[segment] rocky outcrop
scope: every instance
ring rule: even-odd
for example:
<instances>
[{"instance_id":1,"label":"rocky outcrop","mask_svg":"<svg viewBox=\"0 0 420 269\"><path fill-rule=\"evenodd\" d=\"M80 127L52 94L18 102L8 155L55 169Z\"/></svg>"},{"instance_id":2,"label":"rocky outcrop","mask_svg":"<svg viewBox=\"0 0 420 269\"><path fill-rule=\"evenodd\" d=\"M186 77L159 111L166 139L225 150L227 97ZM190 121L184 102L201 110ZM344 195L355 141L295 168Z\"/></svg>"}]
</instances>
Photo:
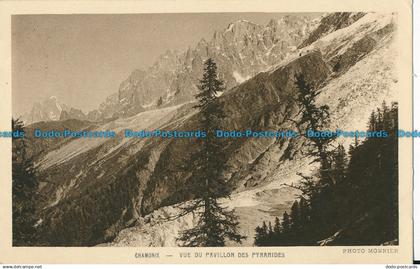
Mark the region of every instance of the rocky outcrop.
<instances>
[{"instance_id":1,"label":"rocky outcrop","mask_svg":"<svg viewBox=\"0 0 420 269\"><path fill-rule=\"evenodd\" d=\"M335 31L346 27L352 24L359 19L367 13L359 12L355 13L347 12L338 12L336 13L328 14L321 19L319 24L317 28L310 34L308 38L301 43L297 48L303 48L309 45L318 40L324 36Z\"/></svg>"},{"instance_id":2,"label":"rocky outcrop","mask_svg":"<svg viewBox=\"0 0 420 269\"><path fill-rule=\"evenodd\" d=\"M58 101L57 97L52 96L40 102L35 102L31 110L23 115L21 119L22 119L26 126L27 125L42 121L55 121L59 120L62 112L70 109L64 104Z\"/></svg>"},{"instance_id":3,"label":"rocky outcrop","mask_svg":"<svg viewBox=\"0 0 420 269\"><path fill-rule=\"evenodd\" d=\"M60 115L60 120L74 119L81 120L87 120L87 116L79 109L71 108L70 110L66 111L62 111Z\"/></svg>"},{"instance_id":4,"label":"rocky outcrop","mask_svg":"<svg viewBox=\"0 0 420 269\"><path fill-rule=\"evenodd\" d=\"M88 120L95 121L98 119L96 117L92 117L90 114L89 118L82 110L67 106L67 105L59 101L57 97L53 96L47 98L41 102L35 102L32 108L29 112L24 114L22 117L23 122L27 125L36 124L34 123L42 122L59 121L72 119L77 120L84 121Z\"/></svg>"}]
</instances>

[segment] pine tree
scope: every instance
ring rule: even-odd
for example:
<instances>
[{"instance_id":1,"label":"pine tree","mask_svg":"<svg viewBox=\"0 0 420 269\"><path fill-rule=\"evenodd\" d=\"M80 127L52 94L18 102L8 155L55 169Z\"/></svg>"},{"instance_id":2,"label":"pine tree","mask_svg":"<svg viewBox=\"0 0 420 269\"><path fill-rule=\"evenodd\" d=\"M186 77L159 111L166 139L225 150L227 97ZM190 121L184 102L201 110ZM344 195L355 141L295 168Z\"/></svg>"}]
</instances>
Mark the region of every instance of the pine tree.
<instances>
[{"instance_id":1,"label":"pine tree","mask_svg":"<svg viewBox=\"0 0 420 269\"><path fill-rule=\"evenodd\" d=\"M187 212L196 212L200 215L198 223L194 228L184 231L178 239L181 243L181 246L194 247L205 247L224 246L227 239L239 243L245 238L239 234L238 229L239 223L234 211L230 211L220 205L217 199L223 197L228 197L232 190L231 186L224 180L223 173L226 164L226 160L223 153L223 144L215 137L214 133L224 116L223 111L217 97L223 90L224 85L222 80L218 79L216 62L210 58L205 63L203 78L200 82L199 88L199 92L196 96L198 103L197 107L200 111L200 123L202 128L207 134L206 138L201 139L200 149L194 157L196 161L193 176L195 180L192 191L197 199L193 200L192 205L182 209Z\"/></svg>"},{"instance_id":2,"label":"pine tree","mask_svg":"<svg viewBox=\"0 0 420 269\"><path fill-rule=\"evenodd\" d=\"M309 214L309 210L308 205L306 199L302 197L299 202L300 216L300 221L303 227L304 226L308 223L308 222L310 218Z\"/></svg>"},{"instance_id":3,"label":"pine tree","mask_svg":"<svg viewBox=\"0 0 420 269\"><path fill-rule=\"evenodd\" d=\"M392 130L392 126L390 110L386 104L385 101L383 101L382 106L383 122L382 126L383 130L387 131L391 131Z\"/></svg>"},{"instance_id":4,"label":"pine tree","mask_svg":"<svg viewBox=\"0 0 420 269\"><path fill-rule=\"evenodd\" d=\"M376 128L376 116L374 111L372 111L370 116L369 118L368 131L374 131L378 130Z\"/></svg>"},{"instance_id":5,"label":"pine tree","mask_svg":"<svg viewBox=\"0 0 420 269\"><path fill-rule=\"evenodd\" d=\"M291 228L292 231L295 232L299 230L301 225L301 221L300 223L301 218L299 206L298 201L295 200L293 204L292 204L290 216Z\"/></svg>"},{"instance_id":6,"label":"pine tree","mask_svg":"<svg viewBox=\"0 0 420 269\"><path fill-rule=\"evenodd\" d=\"M312 232L314 238L320 237L328 235L331 231L330 225L336 210L334 203L335 191L335 184L332 171L332 160L335 156L331 146L336 137L333 136L329 137L306 137L307 152L306 156L314 159L314 162L319 162L319 172L311 185L307 177L300 175L307 181L300 186L305 189L303 191L309 199L311 210L311 216L313 223L317 223ZM321 92L305 81L304 76L301 74L296 76L297 96L296 102L299 109L298 114L300 117L297 128L304 127L315 132L320 132L330 125L329 107L325 105L320 106L316 104L316 98Z\"/></svg>"},{"instance_id":7,"label":"pine tree","mask_svg":"<svg viewBox=\"0 0 420 269\"><path fill-rule=\"evenodd\" d=\"M268 230L268 234L271 235L273 234L273 229L271 221L269 221Z\"/></svg>"},{"instance_id":8,"label":"pine tree","mask_svg":"<svg viewBox=\"0 0 420 269\"><path fill-rule=\"evenodd\" d=\"M283 214L283 217L281 223L282 231L281 229L281 234L278 238L278 242L274 245L290 245L291 242L293 242L293 234L291 234L292 230L291 229L291 219L289 214L285 211Z\"/></svg>"},{"instance_id":9,"label":"pine tree","mask_svg":"<svg viewBox=\"0 0 420 269\"><path fill-rule=\"evenodd\" d=\"M377 130L382 130L384 129L383 122L383 114L380 108L377 108L376 117L376 126Z\"/></svg>"},{"instance_id":10,"label":"pine tree","mask_svg":"<svg viewBox=\"0 0 420 269\"><path fill-rule=\"evenodd\" d=\"M351 157L354 153L359 145L359 143L357 138L355 135L355 138L352 144L350 144L349 149L349 150L348 154L350 158L351 158ZM375 121L373 124L374 125L376 125Z\"/></svg>"},{"instance_id":11,"label":"pine tree","mask_svg":"<svg viewBox=\"0 0 420 269\"><path fill-rule=\"evenodd\" d=\"M13 223L12 227L13 231L13 246L27 246L34 245L37 240L35 225L37 219L35 214L36 210L35 205L35 200L38 194L38 182L36 178L36 172L34 167L32 158L29 158L27 153L26 144L24 138L13 138L12 153L12 213ZM22 121L12 119L12 127L13 131L24 131L24 125Z\"/></svg>"},{"instance_id":12,"label":"pine tree","mask_svg":"<svg viewBox=\"0 0 420 269\"><path fill-rule=\"evenodd\" d=\"M344 146L340 144L337 148L334 153L333 163L332 172L332 177L334 181L335 184L337 184L344 181L345 175L346 174L347 160L346 152Z\"/></svg>"},{"instance_id":13,"label":"pine tree","mask_svg":"<svg viewBox=\"0 0 420 269\"><path fill-rule=\"evenodd\" d=\"M257 246L263 246L266 239L266 235L267 236L264 232L263 228L258 226L257 226L255 230L254 244Z\"/></svg>"},{"instance_id":14,"label":"pine tree","mask_svg":"<svg viewBox=\"0 0 420 269\"><path fill-rule=\"evenodd\" d=\"M285 211L283 214L283 218L281 224L282 228L282 232L285 233L289 232L290 231L290 227L291 223L289 214Z\"/></svg>"},{"instance_id":15,"label":"pine tree","mask_svg":"<svg viewBox=\"0 0 420 269\"><path fill-rule=\"evenodd\" d=\"M269 234L268 233L268 228L265 221L263 221L262 228L262 233L265 235Z\"/></svg>"},{"instance_id":16,"label":"pine tree","mask_svg":"<svg viewBox=\"0 0 420 269\"><path fill-rule=\"evenodd\" d=\"M322 131L322 130L329 125L330 121L329 112L329 108L327 105L317 106L316 102L316 98L320 93L320 91L316 89L306 82L303 75L301 74L296 76L296 85L298 90L297 103L299 110L298 114L301 118L297 126L300 130L301 125L309 130L316 132ZM330 174L331 164L330 160L331 152L329 149L331 143L336 137L327 137L323 138L315 137L307 137L308 142L308 150L307 155L315 158L315 161L320 162L320 181L324 184L332 184L332 180Z\"/></svg>"},{"instance_id":17,"label":"pine tree","mask_svg":"<svg viewBox=\"0 0 420 269\"><path fill-rule=\"evenodd\" d=\"M281 231L281 226L280 221L278 217L275 217L275 222L274 226L273 231L275 235L280 235Z\"/></svg>"}]
</instances>

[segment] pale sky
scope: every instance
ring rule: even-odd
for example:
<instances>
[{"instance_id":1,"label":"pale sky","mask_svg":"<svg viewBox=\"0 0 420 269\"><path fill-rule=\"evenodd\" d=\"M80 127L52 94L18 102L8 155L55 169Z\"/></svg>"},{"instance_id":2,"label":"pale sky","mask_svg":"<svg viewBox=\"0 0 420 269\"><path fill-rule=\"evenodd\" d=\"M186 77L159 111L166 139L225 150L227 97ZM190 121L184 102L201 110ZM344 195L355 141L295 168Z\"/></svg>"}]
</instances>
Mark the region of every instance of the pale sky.
<instances>
[{"instance_id":1,"label":"pale sky","mask_svg":"<svg viewBox=\"0 0 420 269\"><path fill-rule=\"evenodd\" d=\"M143 14L121 15L16 15L12 17L12 95L13 115L18 116L31 109L34 101L38 101L54 95L62 102L70 106L81 109L85 112L94 109L112 93L117 92L119 84L136 68L145 68L153 64L157 57L168 49L175 49L183 53L189 46L193 47L201 38L210 39L215 30L225 29L229 23L243 19L266 25L270 19L281 17L285 13L219 13L205 14Z\"/></svg>"}]
</instances>

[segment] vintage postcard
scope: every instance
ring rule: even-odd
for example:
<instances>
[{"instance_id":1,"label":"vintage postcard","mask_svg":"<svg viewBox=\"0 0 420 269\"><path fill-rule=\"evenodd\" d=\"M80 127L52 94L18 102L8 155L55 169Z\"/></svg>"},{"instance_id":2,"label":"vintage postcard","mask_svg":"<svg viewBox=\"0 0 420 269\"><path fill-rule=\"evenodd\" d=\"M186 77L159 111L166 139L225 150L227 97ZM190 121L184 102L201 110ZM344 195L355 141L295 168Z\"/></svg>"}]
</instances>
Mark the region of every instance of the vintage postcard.
<instances>
[{"instance_id":1,"label":"vintage postcard","mask_svg":"<svg viewBox=\"0 0 420 269\"><path fill-rule=\"evenodd\" d=\"M412 263L412 137L419 135L412 130L412 55L411 2L407 0L341 1L326 0L270 1L199 1L176 0L172 1L0 1L0 150L1 179L0 184L0 263Z\"/></svg>"}]
</instances>

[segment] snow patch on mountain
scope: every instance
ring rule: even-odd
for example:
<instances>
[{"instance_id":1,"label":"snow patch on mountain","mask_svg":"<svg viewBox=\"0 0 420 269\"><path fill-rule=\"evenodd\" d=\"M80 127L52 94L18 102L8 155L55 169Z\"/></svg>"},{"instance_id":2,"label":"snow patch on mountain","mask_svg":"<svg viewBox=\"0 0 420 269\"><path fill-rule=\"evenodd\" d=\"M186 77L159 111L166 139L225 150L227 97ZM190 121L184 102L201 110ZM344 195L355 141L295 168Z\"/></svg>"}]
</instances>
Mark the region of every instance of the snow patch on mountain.
<instances>
[{"instance_id":1,"label":"snow patch on mountain","mask_svg":"<svg viewBox=\"0 0 420 269\"><path fill-rule=\"evenodd\" d=\"M165 108L152 110L143 112L128 118L120 118L112 121L93 129L92 131L103 131L107 130L115 132L117 137L115 139L117 143L114 147L122 146L118 144L126 143L131 139L137 139L135 138L124 138L124 129L139 130L147 129L157 123L164 123L169 120L176 110L183 105L179 105ZM110 138L81 138L79 139L74 139L61 147L48 153L38 164L40 169L45 169L53 165L56 165L64 163L70 160L74 157L86 152L110 140ZM109 151L114 150L111 147Z\"/></svg>"},{"instance_id":2,"label":"snow patch on mountain","mask_svg":"<svg viewBox=\"0 0 420 269\"><path fill-rule=\"evenodd\" d=\"M392 40L392 36L390 36L382 41L380 46L363 59L350 68L348 71L338 78L331 80L321 91L318 102L324 104L337 104L333 106L330 105L331 111L331 117L333 124L330 128L339 128L345 130L366 130L366 124L373 109L381 106L383 100L388 104L394 101L398 101L398 78L395 63L398 51L395 44ZM347 146L353 141L347 139L340 139L339 141Z\"/></svg>"}]
</instances>

